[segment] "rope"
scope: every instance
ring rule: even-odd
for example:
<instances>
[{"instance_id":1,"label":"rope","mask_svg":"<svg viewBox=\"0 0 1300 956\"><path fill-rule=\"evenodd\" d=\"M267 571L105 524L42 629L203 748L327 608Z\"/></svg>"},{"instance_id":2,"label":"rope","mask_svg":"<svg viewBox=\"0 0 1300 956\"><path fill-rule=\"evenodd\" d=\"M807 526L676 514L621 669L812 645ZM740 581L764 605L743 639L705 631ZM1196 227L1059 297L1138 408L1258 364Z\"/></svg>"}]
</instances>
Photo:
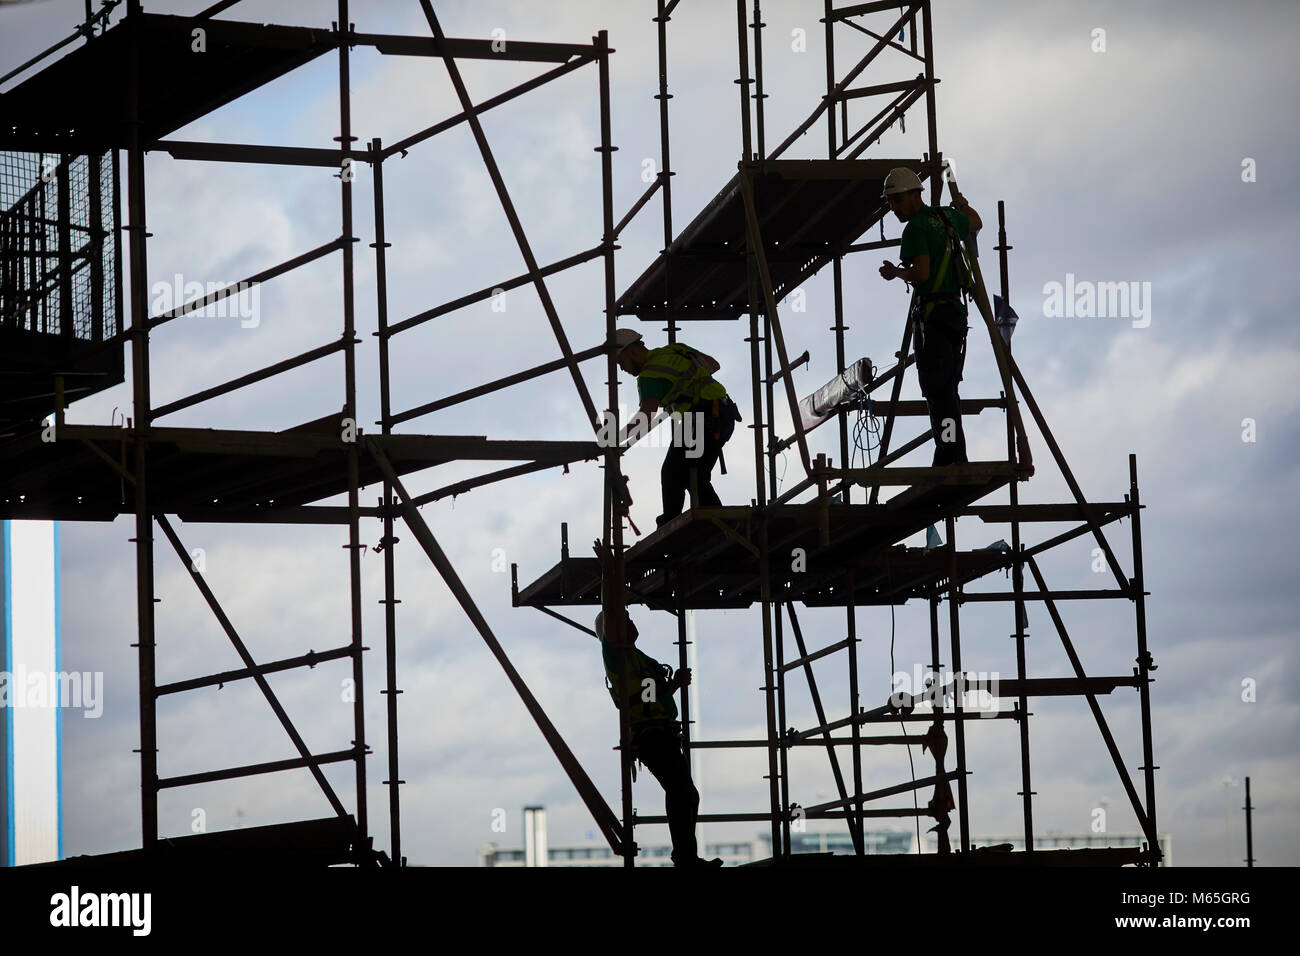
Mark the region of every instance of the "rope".
<instances>
[{"instance_id":1,"label":"rope","mask_svg":"<svg viewBox=\"0 0 1300 956\"><path fill-rule=\"evenodd\" d=\"M853 447L850 453L849 467L854 467L860 455L865 467L871 467L871 453L880 447L882 439L880 420L874 413L871 397L863 387L855 391L854 397L857 407L857 418L854 423L852 439ZM872 365L868 381L875 381L875 367Z\"/></svg>"}]
</instances>

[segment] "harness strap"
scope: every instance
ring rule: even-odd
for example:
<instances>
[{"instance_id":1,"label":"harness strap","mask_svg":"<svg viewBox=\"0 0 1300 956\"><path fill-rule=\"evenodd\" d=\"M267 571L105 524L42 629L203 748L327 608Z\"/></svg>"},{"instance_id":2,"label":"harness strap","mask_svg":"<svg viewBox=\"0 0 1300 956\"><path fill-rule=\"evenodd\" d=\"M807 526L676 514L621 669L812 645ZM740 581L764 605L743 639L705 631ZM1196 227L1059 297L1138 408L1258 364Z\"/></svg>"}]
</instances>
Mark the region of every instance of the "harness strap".
<instances>
[{"instance_id":1,"label":"harness strap","mask_svg":"<svg viewBox=\"0 0 1300 956\"><path fill-rule=\"evenodd\" d=\"M673 353L678 357L691 363L694 367L683 370L660 364L648 364L643 368L642 373L649 372L668 377L671 383L670 388L661 401L662 405L666 407L672 405L685 393L689 390L691 403L696 405L700 399L700 392L712 376L696 350L678 344L682 350Z\"/></svg>"},{"instance_id":2,"label":"harness strap","mask_svg":"<svg viewBox=\"0 0 1300 956\"><path fill-rule=\"evenodd\" d=\"M945 277L951 259L952 245L956 235L942 213L936 210L933 214L939 221L946 233L948 240L945 244L945 250L938 269L934 276L930 293L919 293L926 304L922 316L922 321L928 318L937 301L935 297L939 288Z\"/></svg>"}]
</instances>

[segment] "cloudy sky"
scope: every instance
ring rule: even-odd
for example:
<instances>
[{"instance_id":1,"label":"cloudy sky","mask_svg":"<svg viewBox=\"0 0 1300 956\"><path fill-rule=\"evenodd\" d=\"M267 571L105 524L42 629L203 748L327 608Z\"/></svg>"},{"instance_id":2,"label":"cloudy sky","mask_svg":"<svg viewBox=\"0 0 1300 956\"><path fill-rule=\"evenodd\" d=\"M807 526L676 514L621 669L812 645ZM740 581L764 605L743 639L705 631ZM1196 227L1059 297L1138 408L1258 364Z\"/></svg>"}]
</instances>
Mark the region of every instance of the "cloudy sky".
<instances>
[{"instance_id":1,"label":"cloudy sky","mask_svg":"<svg viewBox=\"0 0 1300 956\"><path fill-rule=\"evenodd\" d=\"M1006 200L1017 359L1087 495L1117 501L1128 489L1128 454L1138 455L1149 639L1158 670L1152 692L1159 828L1171 835L1175 864L1236 864L1244 854L1241 778L1251 776L1259 863L1300 864L1299 708L1284 683L1296 673L1297 398L1296 141L1287 91L1300 87L1291 47L1299 18L1290 3L1027 3L935 0L939 143L986 223ZM412 864L473 865L483 845L521 846L521 807L546 805L552 846L594 843L595 826L496 663L410 535L402 535L398 565L403 851ZM423 514L525 679L613 807L618 805L617 727L594 640L533 610L510 608L509 573L493 569L502 552L527 583L557 562L562 521L577 554L600 532L600 471L591 464L514 480L425 506ZM99 720L64 717L65 850L71 856L139 845L133 522L62 526L64 668L105 673L106 703ZM238 280L338 235L338 181L329 170L188 163L154 152L147 159L150 282ZM384 165L392 322L525 270L470 134L461 126ZM204 548L209 582L259 661L347 643L347 568L341 528L177 526L188 548ZM539 262L552 262L600 242L597 73L588 67L488 115L483 124ZM659 161L654 3L439 2L435 7L448 36L585 42L606 28L612 47L616 217L642 193L645 163ZM257 324L200 316L173 322L153 337L152 392L157 405L335 339L342 329L340 258L334 255L260 288ZM734 3L684 0L669 24L674 223L683 227L734 173L741 150ZM523 288L400 336L394 354L394 408L409 407L559 355L535 292ZM1139 830L1084 700L1037 699L1031 733L1037 831L1086 832L1101 806L1112 834ZM159 771L166 776L293 756L292 746L251 681L165 698L159 706ZM327 56L175 134L176 138L326 147L338 133L336 60ZM764 725L759 611L698 612L699 735L716 739L761 737ZM353 59L354 134L391 143L460 109L441 63L356 50ZM825 84L820 1L764 3L768 145L778 142L816 106ZM200 809L209 831L329 815L329 806L305 771L164 792L160 832L185 835ZM559 374L405 424L409 432L575 440L589 436L571 379ZM343 400L342 358L333 358L163 419L165 425L280 429L339 410ZM234 652L160 535L157 556L159 682L240 666ZM1013 722L988 721L968 733L971 831L978 837L1015 833L1020 823L1019 747ZM907 306L903 288L876 275L881 253L859 253L844 265L849 351L888 366ZM381 557L363 556L371 832L388 849ZM917 605L860 612L862 702L871 707L889 695L891 634L900 671L928 658L927 609ZM271 680L313 750L342 749L352 736L344 662ZM1061 610L1089 675L1129 674L1136 649L1128 602L1071 602ZM379 412L370 169L358 169L355 189L361 413L368 428ZM795 376L802 395L835 374L830 270L805 284L806 312L786 314L790 351L812 354ZM763 751L709 751L698 767L705 813L766 808ZM83 5L47 0L0 9L0 65L8 69L67 34ZM603 267L595 261L548 283L575 350L598 343L603 332ZM963 611L963 662L969 669L1015 673L1010 608L968 604ZM1137 282L1146 315L1058 316L1051 307L1051 283ZM752 421L743 325L701 322L683 337L722 361L720 376ZM651 262L662 242L658 199L621 236L616 278L620 292ZM416 2L353 3L358 30L428 35ZM660 451L638 447L626 457L638 527L654 527ZM1041 561L1053 588L1104 587L1083 538ZM1064 676L1070 668L1044 608L1032 606L1027 655L1034 676ZM1101 703L1134 778L1141 763L1137 694L1119 690ZM792 757L791 798L805 805L829 800L834 786L823 757L804 748ZM332 3L247 1L239 18L329 27ZM540 72L538 65L464 63L470 95L478 101ZM986 336L973 331L962 396L996 396L998 387ZM868 748L863 765L868 790L909 779L908 754L899 748ZM1031 434L1038 469L1021 500L1062 501L1069 495L1036 431ZM919 109L867 155L920 156L925 122ZM636 616L649 654L675 661L673 619L644 610ZM973 459L1004 453L1003 420L988 413L966 424ZM131 403L124 386L73 407L70 421L107 424ZM746 503L755 492L740 440L718 487L726 503ZM843 612L803 610L800 622L814 647L843 638ZM835 660L817 663L818 681L833 716L847 708L847 678ZM473 464L437 468L406 483L415 494L486 469ZM958 544L980 547L1010 533L970 517L958 523ZM806 688L790 682L788 724L815 724ZM916 75L912 61L895 56L862 82L888 82ZM871 42L844 27L836 42L841 70ZM754 838L761 826L706 825L705 841ZM826 140L820 123L788 155L816 159ZM635 800L642 813L662 812L662 792L642 781ZM1108 529L1122 563L1132 570L1128 522ZM328 776L351 807L352 778L335 767ZM145 4L153 12L194 13L206 3ZM590 365L586 384L603 396L604 370ZM666 827L639 833L641 843L667 842ZM812 450L838 454L829 428ZM992 234L984 234L984 267L993 275ZM506 833L491 828L496 809L507 812ZM1028 529L1029 544L1062 529Z\"/></svg>"}]
</instances>

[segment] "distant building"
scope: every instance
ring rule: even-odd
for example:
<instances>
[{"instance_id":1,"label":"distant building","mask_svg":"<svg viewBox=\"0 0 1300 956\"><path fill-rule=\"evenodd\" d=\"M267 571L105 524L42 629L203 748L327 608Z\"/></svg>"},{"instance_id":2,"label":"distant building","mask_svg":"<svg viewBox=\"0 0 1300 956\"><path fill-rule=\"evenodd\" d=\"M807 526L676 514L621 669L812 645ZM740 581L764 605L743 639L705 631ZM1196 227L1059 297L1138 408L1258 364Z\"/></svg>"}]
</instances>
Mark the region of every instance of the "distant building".
<instances>
[{"instance_id":1,"label":"distant building","mask_svg":"<svg viewBox=\"0 0 1300 956\"><path fill-rule=\"evenodd\" d=\"M614 854L607 844L593 844L584 846L548 848L546 867L623 867L623 858ZM701 855L706 858L721 857L726 865L738 865L753 862L763 856L756 856L757 844L752 842L705 844L701 849ZM480 866L492 867L525 867L526 850L489 845L479 851ZM671 845L642 845L636 859L637 867L672 867Z\"/></svg>"},{"instance_id":2,"label":"distant building","mask_svg":"<svg viewBox=\"0 0 1300 956\"><path fill-rule=\"evenodd\" d=\"M73 689L60 676L58 542L58 523L26 520L0 522L0 865L8 866L61 859L62 853L60 751L60 700ZM76 696L82 696L79 675Z\"/></svg>"},{"instance_id":3,"label":"distant building","mask_svg":"<svg viewBox=\"0 0 1300 956\"><path fill-rule=\"evenodd\" d=\"M854 847L850 834L845 830L829 832L791 832L790 837L791 854L831 853L838 855L853 855ZM864 850L867 855L890 854L905 854L914 852L914 835L912 831L894 830L864 831ZM771 858L771 833L763 832L755 841L761 850L758 859Z\"/></svg>"},{"instance_id":4,"label":"distant building","mask_svg":"<svg viewBox=\"0 0 1300 956\"><path fill-rule=\"evenodd\" d=\"M1034 835L1034 850L1074 849L1142 846L1147 838L1140 834L1085 833L1080 834L1049 833ZM854 850L850 835L844 831L816 833L791 833L791 853L828 853L850 855ZM916 852L915 830L865 831L865 850L866 854L911 854ZM1024 851L1024 839L1023 834L1003 836L972 836L972 846L985 847L1010 844L1013 851ZM1171 865L1171 839L1169 834L1159 834L1159 841L1162 854L1162 866ZM922 831L922 853L933 854L937 849L935 834ZM770 857L771 836L763 832L756 842L762 847L758 859Z\"/></svg>"},{"instance_id":5,"label":"distant building","mask_svg":"<svg viewBox=\"0 0 1300 956\"><path fill-rule=\"evenodd\" d=\"M618 867L624 860L603 843L572 847L547 847L545 841L545 810L532 806L525 810L526 848L501 848L492 843L479 851L480 866ZM1141 846L1146 841L1143 835L1097 833L1075 834L1050 833L1035 836L1035 850ZM726 865L741 865L771 858L771 833L763 832L752 841L708 843L701 848L701 855L706 858L721 857ZM853 855L854 849L850 835L844 831L791 833L791 853L796 854L829 853L839 855ZM868 855L916 853L915 830L864 831L865 850ZM667 845L642 845L636 859L636 866L671 866L671 847ZM1024 849L1022 836L973 836L972 846L995 846L1009 843L1016 852ZM1163 855L1162 866L1171 865L1169 834L1162 834L1159 839ZM933 835L922 832L923 852L933 854L936 848Z\"/></svg>"}]
</instances>

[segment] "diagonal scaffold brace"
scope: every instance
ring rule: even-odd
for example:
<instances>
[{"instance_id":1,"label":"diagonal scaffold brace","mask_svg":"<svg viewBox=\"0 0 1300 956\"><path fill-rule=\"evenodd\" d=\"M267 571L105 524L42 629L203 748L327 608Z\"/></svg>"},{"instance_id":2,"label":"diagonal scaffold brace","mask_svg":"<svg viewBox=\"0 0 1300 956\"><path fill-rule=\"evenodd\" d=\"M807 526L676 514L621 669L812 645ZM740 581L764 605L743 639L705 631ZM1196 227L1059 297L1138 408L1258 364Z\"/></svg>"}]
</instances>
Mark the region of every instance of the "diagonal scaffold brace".
<instances>
[{"instance_id":1,"label":"diagonal scaffold brace","mask_svg":"<svg viewBox=\"0 0 1300 956\"><path fill-rule=\"evenodd\" d=\"M593 816L603 835L616 855L622 855L623 831L618 820L523 680L511 662L422 516L378 442L371 438L363 438L369 453L400 498L400 507L404 520L497 660Z\"/></svg>"}]
</instances>

